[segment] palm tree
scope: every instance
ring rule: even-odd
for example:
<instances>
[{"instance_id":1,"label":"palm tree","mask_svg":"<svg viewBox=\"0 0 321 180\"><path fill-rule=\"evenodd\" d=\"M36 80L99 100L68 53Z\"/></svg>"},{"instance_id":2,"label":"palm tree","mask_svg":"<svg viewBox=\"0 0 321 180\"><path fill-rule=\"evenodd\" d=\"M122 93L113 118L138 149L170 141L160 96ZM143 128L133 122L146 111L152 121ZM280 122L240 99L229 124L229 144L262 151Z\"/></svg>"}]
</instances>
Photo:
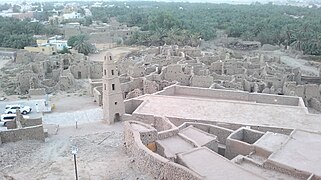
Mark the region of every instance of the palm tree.
<instances>
[{"instance_id":1,"label":"palm tree","mask_svg":"<svg viewBox=\"0 0 321 180\"><path fill-rule=\"evenodd\" d=\"M304 44L304 40L305 38L303 32L298 31L300 32L298 32L294 34L293 33L292 40L291 46L292 46L296 49L300 51L303 49Z\"/></svg>"},{"instance_id":2,"label":"palm tree","mask_svg":"<svg viewBox=\"0 0 321 180\"><path fill-rule=\"evenodd\" d=\"M92 53L92 45L87 41L87 37L84 35L79 35L73 45L74 45L74 47L79 53L83 53L84 55L88 55L91 51Z\"/></svg>"}]
</instances>

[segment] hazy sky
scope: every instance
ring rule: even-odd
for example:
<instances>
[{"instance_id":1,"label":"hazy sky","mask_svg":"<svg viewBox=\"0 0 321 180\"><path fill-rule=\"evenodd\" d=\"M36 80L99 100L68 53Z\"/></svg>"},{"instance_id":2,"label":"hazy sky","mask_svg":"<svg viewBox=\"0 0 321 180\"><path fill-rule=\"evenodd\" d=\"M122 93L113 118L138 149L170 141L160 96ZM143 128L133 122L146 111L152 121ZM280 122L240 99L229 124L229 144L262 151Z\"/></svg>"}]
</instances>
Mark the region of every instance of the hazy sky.
<instances>
[{"instance_id":1,"label":"hazy sky","mask_svg":"<svg viewBox=\"0 0 321 180\"><path fill-rule=\"evenodd\" d=\"M257 1L261 2L265 2L274 1L276 0L158 0L156 1L168 2L204 2L221 3L249 3ZM64 0L0 0L0 3L19 2L24 2L22 1L31 2L48 2L53 1L57 2L57 1L61 2L66 1ZM100 1L109 2L112 0L67 0L68 1ZM113 0L116 1L140 1L138 0ZM156 0L146 0L149 1L154 1ZM283 0L278 0L281 1L285 1Z\"/></svg>"}]
</instances>

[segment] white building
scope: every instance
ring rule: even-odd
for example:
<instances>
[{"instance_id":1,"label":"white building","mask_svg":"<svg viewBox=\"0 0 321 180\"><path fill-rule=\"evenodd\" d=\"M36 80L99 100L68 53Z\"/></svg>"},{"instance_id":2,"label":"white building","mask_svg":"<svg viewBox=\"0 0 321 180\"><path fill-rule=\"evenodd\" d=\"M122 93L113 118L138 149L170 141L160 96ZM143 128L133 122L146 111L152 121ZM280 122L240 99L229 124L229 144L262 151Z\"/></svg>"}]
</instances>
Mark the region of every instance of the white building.
<instances>
[{"instance_id":1,"label":"white building","mask_svg":"<svg viewBox=\"0 0 321 180\"><path fill-rule=\"evenodd\" d=\"M60 40L54 39L50 40L49 38L49 44L56 46L58 52L63 50L64 46L65 47L69 49L71 48L71 47L67 45L67 40Z\"/></svg>"},{"instance_id":2,"label":"white building","mask_svg":"<svg viewBox=\"0 0 321 180\"><path fill-rule=\"evenodd\" d=\"M76 12L71 12L73 13L63 14L63 18L66 20L71 19L77 19L82 18L81 14Z\"/></svg>"}]
</instances>

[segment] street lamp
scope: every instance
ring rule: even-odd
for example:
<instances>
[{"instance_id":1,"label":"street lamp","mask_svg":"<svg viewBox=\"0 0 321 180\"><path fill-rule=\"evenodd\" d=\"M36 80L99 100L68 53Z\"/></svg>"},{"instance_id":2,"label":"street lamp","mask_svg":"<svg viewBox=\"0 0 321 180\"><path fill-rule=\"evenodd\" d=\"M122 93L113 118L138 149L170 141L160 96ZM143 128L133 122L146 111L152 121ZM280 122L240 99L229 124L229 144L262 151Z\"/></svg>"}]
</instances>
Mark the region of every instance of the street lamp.
<instances>
[{"instance_id":1,"label":"street lamp","mask_svg":"<svg viewBox=\"0 0 321 180\"><path fill-rule=\"evenodd\" d=\"M78 180L77 166L76 157L78 150L79 149L75 146L72 146L72 153L74 157L74 162L75 170L75 174L76 180Z\"/></svg>"}]
</instances>

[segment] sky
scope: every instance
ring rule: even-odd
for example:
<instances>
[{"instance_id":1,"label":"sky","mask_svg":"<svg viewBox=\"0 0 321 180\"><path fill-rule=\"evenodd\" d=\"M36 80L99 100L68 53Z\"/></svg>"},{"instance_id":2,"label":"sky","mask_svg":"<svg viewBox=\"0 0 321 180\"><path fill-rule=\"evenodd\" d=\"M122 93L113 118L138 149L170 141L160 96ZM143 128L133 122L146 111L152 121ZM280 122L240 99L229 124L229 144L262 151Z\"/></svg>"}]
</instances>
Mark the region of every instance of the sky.
<instances>
[{"instance_id":1,"label":"sky","mask_svg":"<svg viewBox=\"0 0 321 180\"><path fill-rule=\"evenodd\" d=\"M257 1L263 2L274 1L272 0L157 0L156 1L169 2L204 2L221 3L249 3ZM65 0L0 0L1 5L2 3L19 2L24 2L22 1L31 2L43 2L58 1L60 2L67 1ZM67 0L68 1L102 1L107 2L112 0ZM145 1L143 0L113 0L114 1ZM155 0L146 0L149 1L155 1Z\"/></svg>"}]
</instances>

